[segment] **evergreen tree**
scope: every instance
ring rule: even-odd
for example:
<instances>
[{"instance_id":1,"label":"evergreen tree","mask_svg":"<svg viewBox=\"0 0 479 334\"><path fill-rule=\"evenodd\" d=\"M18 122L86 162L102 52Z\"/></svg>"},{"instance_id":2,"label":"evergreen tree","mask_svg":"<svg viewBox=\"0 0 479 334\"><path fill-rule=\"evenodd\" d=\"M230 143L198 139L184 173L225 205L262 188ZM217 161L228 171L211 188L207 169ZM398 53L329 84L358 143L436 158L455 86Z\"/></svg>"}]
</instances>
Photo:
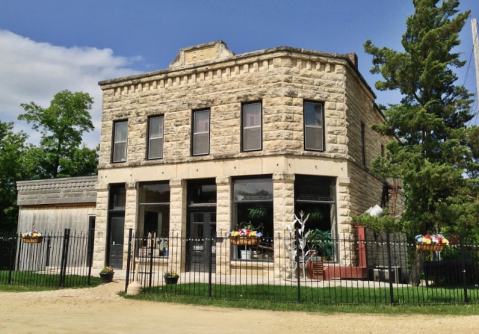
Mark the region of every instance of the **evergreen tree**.
<instances>
[{"instance_id":1,"label":"evergreen tree","mask_svg":"<svg viewBox=\"0 0 479 334\"><path fill-rule=\"evenodd\" d=\"M382 134L395 136L398 140L389 142L387 158L377 158L373 163L373 168L385 177L395 176L402 179L406 200L406 209L400 218L405 230L417 234L441 232L461 233L477 229L477 220L475 213L479 208L477 198L477 183L472 177L477 177L479 152L477 127L467 127L467 122L473 118L471 94L462 86L456 84L457 78L454 69L466 65L459 58L459 54L453 52L454 47L460 45L459 34L471 12L458 13L459 0L445 0L438 6L439 0L413 0L415 11L407 20L407 29L402 38L403 52L374 46L369 39L365 44L365 51L373 57L372 73L381 74L384 80L376 83L377 90L398 90L402 95L401 103L382 108L386 117L386 123L372 127ZM417 253L411 277L412 283L418 283L424 255Z\"/></svg>"}]
</instances>

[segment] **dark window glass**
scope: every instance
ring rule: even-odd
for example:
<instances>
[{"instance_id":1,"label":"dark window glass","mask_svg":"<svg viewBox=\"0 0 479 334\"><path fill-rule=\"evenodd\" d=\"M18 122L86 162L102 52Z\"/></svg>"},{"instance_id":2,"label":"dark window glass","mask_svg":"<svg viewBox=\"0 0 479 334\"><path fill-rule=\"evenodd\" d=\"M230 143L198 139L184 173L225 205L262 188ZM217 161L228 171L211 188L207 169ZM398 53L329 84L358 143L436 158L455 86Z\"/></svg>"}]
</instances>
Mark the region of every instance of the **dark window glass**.
<instances>
[{"instance_id":1,"label":"dark window glass","mask_svg":"<svg viewBox=\"0 0 479 334\"><path fill-rule=\"evenodd\" d=\"M127 153L127 149L128 127L128 122L126 121L114 122L114 131L113 154L113 162L122 162L126 161Z\"/></svg>"},{"instance_id":2,"label":"dark window glass","mask_svg":"<svg viewBox=\"0 0 479 334\"><path fill-rule=\"evenodd\" d=\"M259 178L257 179L239 179L234 181L234 201L238 202L243 201L256 201L273 200L273 184L271 178Z\"/></svg>"},{"instance_id":3,"label":"dark window glass","mask_svg":"<svg viewBox=\"0 0 479 334\"><path fill-rule=\"evenodd\" d=\"M188 202L191 206L191 204L197 204L216 203L216 197L217 197L215 180L210 181L208 180L202 180L202 183L200 183L193 181L188 182Z\"/></svg>"},{"instance_id":4,"label":"dark window glass","mask_svg":"<svg viewBox=\"0 0 479 334\"><path fill-rule=\"evenodd\" d=\"M149 118L149 127L148 136L149 134L148 143L148 159L158 159L163 157L163 135L164 131L163 127L164 117L162 116L157 116Z\"/></svg>"},{"instance_id":5,"label":"dark window glass","mask_svg":"<svg viewBox=\"0 0 479 334\"><path fill-rule=\"evenodd\" d=\"M111 185L110 188L110 209L113 210L117 210L122 209L124 210L126 202L126 189L124 184L120 184L122 185Z\"/></svg>"},{"instance_id":6,"label":"dark window glass","mask_svg":"<svg viewBox=\"0 0 479 334\"><path fill-rule=\"evenodd\" d=\"M209 154L209 124L210 110L200 110L198 111L194 111L193 116L193 146L192 155L204 155Z\"/></svg>"},{"instance_id":7,"label":"dark window glass","mask_svg":"<svg viewBox=\"0 0 479 334\"><path fill-rule=\"evenodd\" d=\"M140 235L146 238L168 238L169 234L169 205L140 205L139 212L139 229ZM154 245L155 249L158 245Z\"/></svg>"},{"instance_id":8,"label":"dark window glass","mask_svg":"<svg viewBox=\"0 0 479 334\"><path fill-rule=\"evenodd\" d=\"M170 189L169 185L166 181L165 183L143 184L140 187L140 203L168 203L170 199Z\"/></svg>"},{"instance_id":9,"label":"dark window glass","mask_svg":"<svg viewBox=\"0 0 479 334\"><path fill-rule=\"evenodd\" d=\"M328 177L306 176L297 175L295 181L295 194L296 200L303 201L308 201L329 202L334 201L335 179Z\"/></svg>"},{"instance_id":10,"label":"dark window glass","mask_svg":"<svg viewBox=\"0 0 479 334\"><path fill-rule=\"evenodd\" d=\"M139 188L139 204L138 231L137 235L143 238L139 241L140 245L139 256L150 256L150 252L155 257L168 255L169 239L170 205L169 207L170 197L170 188L167 182L141 184Z\"/></svg>"},{"instance_id":11,"label":"dark window glass","mask_svg":"<svg viewBox=\"0 0 479 334\"><path fill-rule=\"evenodd\" d=\"M366 166L366 154L365 137L365 124L363 123L361 123L361 136L362 154L362 160L363 166L367 167Z\"/></svg>"},{"instance_id":12,"label":"dark window glass","mask_svg":"<svg viewBox=\"0 0 479 334\"><path fill-rule=\"evenodd\" d=\"M324 150L324 135L323 124L324 120L323 107L323 103L315 102L304 102L304 130L305 150Z\"/></svg>"},{"instance_id":13,"label":"dark window glass","mask_svg":"<svg viewBox=\"0 0 479 334\"><path fill-rule=\"evenodd\" d=\"M274 221L273 212L273 185L272 178L264 178L240 179L236 179L233 184L234 190L233 216L232 229L243 228L247 225L257 232L262 233L258 247L248 255L248 250L240 246L232 246L232 260L249 260L272 261L274 257L273 246Z\"/></svg>"},{"instance_id":14,"label":"dark window glass","mask_svg":"<svg viewBox=\"0 0 479 334\"><path fill-rule=\"evenodd\" d=\"M336 178L327 177L300 175L296 175L294 184L295 190L295 215L299 218L302 211L304 214L303 219L309 218L305 225L305 231L311 231L307 239L307 249L315 251L318 256L322 256L324 261L334 261L337 251L337 240L334 239L337 235L336 222L335 183Z\"/></svg>"},{"instance_id":15,"label":"dark window glass","mask_svg":"<svg viewBox=\"0 0 479 334\"><path fill-rule=\"evenodd\" d=\"M261 107L261 103L256 103L244 104L242 109L243 135L243 151L262 150L262 122Z\"/></svg>"}]
</instances>

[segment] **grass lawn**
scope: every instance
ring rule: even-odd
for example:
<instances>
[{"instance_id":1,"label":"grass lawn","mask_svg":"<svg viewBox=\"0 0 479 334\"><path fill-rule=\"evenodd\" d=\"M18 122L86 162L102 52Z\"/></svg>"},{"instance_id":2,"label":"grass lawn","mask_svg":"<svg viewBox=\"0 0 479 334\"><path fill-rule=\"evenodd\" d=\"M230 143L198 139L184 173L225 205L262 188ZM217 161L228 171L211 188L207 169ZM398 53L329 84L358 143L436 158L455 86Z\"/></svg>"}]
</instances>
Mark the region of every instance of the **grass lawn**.
<instances>
[{"instance_id":1,"label":"grass lawn","mask_svg":"<svg viewBox=\"0 0 479 334\"><path fill-rule=\"evenodd\" d=\"M9 271L0 271L0 291L17 292L54 290L59 288L60 275L55 274L41 274L29 271L13 271L11 277L11 284L8 284ZM88 285L88 276L68 275L65 278L64 288L77 288L92 287L100 285L101 281L99 277L90 277L90 285Z\"/></svg>"},{"instance_id":2,"label":"grass lawn","mask_svg":"<svg viewBox=\"0 0 479 334\"><path fill-rule=\"evenodd\" d=\"M279 311L299 311L333 313L340 312L363 313L410 314L424 314L475 315L479 314L479 305L473 304L464 305L462 297L456 289L436 288L432 289L418 288L402 288L394 289L394 302L402 305L389 306L389 289L370 289L335 287L327 288L301 288L301 303L298 303L297 287L287 286L235 286L213 285L211 291L212 298L208 298L209 292L207 284L179 284L146 289L139 296L131 296L121 293L126 298L151 301L180 303L251 309L261 309ZM470 288L470 301L478 303L478 291Z\"/></svg>"}]
</instances>

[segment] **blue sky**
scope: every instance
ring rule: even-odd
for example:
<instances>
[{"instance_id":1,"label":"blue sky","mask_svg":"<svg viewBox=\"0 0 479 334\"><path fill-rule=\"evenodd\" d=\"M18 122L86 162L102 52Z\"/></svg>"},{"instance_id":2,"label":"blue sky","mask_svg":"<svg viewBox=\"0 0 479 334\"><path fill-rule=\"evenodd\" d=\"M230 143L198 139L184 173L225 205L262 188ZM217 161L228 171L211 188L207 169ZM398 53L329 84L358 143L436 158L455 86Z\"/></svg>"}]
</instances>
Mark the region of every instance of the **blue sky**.
<instances>
[{"instance_id":1,"label":"blue sky","mask_svg":"<svg viewBox=\"0 0 479 334\"><path fill-rule=\"evenodd\" d=\"M279 46L289 46L336 53L356 52L359 58L359 69L371 87L381 77L370 75L371 57L363 53L363 44L369 38L379 47L385 46L402 51L400 40L405 30L406 18L414 12L411 0L297 0L293 1L273 0L258 1L248 0L177 0L173 1L75 0L32 0L12 1L0 0L0 121L15 121L17 131L21 129L29 133L34 143L40 136L30 130L30 126L15 119L23 110L19 104L34 102L46 108L54 94L64 89L88 92L96 99L91 113L97 130L83 137L90 148L99 142L101 107L101 91L96 83L101 80L166 68L181 48L222 39L235 54ZM455 51L462 53L462 59L469 61L472 51L471 25L468 21L461 34L462 45ZM474 63L457 71L460 83L464 83L471 92L476 93ZM479 2L475 0L463 0L460 7L462 11L472 9L472 17L479 19ZM400 97L397 93L375 92L378 97L377 102L383 104L399 102Z\"/></svg>"}]
</instances>

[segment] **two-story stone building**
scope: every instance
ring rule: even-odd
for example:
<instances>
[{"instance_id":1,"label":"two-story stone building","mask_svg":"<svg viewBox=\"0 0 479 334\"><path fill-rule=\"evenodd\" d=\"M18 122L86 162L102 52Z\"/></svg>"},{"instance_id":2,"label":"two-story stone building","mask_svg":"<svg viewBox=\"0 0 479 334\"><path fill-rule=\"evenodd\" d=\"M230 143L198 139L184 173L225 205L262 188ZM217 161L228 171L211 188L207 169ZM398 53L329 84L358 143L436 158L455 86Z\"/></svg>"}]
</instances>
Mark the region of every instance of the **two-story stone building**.
<instances>
[{"instance_id":1,"label":"two-story stone building","mask_svg":"<svg viewBox=\"0 0 479 334\"><path fill-rule=\"evenodd\" d=\"M350 214L358 214L383 200L385 183L367 169L370 160L384 152L384 144L389 140L370 130L370 125L383 122L384 118L374 105L375 95L359 72L356 54L335 54L288 47L280 47L236 55L219 41L182 49L167 69L99 82L103 92L103 104L97 198L94 267L101 267L106 263L118 268L125 267L128 231L131 227L141 235L153 235L159 240L175 235L193 238L208 237L213 234L224 236L239 223L246 222L262 226L263 235L275 236L284 233L284 222L290 222L301 209L311 214L309 228L332 231L333 236L352 233ZM157 255L178 259L181 270L190 270L192 260L184 243L174 249L161 246ZM345 263L347 251L336 247L333 261ZM262 258L274 264L282 245L275 243L271 257ZM222 250L231 253L231 267L239 256L236 248Z\"/></svg>"}]
</instances>

